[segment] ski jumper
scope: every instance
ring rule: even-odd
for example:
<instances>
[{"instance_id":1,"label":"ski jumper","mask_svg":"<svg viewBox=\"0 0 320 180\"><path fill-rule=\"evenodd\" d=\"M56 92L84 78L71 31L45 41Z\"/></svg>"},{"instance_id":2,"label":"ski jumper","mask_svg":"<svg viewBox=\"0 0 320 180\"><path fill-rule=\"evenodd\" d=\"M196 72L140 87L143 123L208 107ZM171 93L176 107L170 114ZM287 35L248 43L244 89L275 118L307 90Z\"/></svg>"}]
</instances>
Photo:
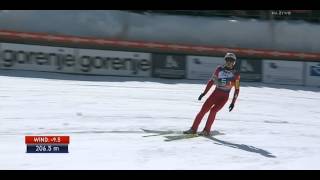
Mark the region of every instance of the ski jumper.
<instances>
[{"instance_id":1,"label":"ski jumper","mask_svg":"<svg viewBox=\"0 0 320 180\"><path fill-rule=\"evenodd\" d=\"M229 96L229 93L234 85L235 89L234 96L231 104L234 104L238 96L240 88L240 74L235 70L229 70L227 69L223 66L218 66L213 74L211 79L208 82L205 89L204 94L206 94L212 86L213 84L217 86L216 87L212 94L210 95L203 105L200 111L197 115L195 119L191 128L192 130L197 131L199 125L204 115L209 111L210 111L204 130L210 133L211 127L215 119L216 113L225 105L228 100Z\"/></svg>"}]
</instances>

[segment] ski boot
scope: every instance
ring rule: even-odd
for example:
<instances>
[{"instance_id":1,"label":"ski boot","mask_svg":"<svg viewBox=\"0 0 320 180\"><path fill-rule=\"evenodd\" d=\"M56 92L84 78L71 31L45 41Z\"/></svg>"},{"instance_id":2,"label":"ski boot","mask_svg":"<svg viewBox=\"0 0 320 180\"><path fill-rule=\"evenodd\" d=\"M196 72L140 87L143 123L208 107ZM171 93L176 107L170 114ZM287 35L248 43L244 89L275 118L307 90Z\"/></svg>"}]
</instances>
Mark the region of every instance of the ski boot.
<instances>
[{"instance_id":1,"label":"ski boot","mask_svg":"<svg viewBox=\"0 0 320 180\"><path fill-rule=\"evenodd\" d=\"M190 129L182 132L184 133L182 134L196 134L197 133L196 130Z\"/></svg>"},{"instance_id":2,"label":"ski boot","mask_svg":"<svg viewBox=\"0 0 320 180\"><path fill-rule=\"evenodd\" d=\"M210 132L209 132L205 130L204 130L198 134L201 136L205 136L207 137L211 136Z\"/></svg>"}]
</instances>

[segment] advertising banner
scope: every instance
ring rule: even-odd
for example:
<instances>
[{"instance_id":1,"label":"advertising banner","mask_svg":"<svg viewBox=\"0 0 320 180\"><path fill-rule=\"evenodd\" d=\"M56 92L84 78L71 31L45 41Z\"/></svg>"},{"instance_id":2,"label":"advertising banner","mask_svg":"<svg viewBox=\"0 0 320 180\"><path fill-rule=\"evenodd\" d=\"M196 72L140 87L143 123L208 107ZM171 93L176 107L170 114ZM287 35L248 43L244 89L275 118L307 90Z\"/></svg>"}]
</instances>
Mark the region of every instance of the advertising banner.
<instances>
[{"instance_id":1,"label":"advertising banner","mask_svg":"<svg viewBox=\"0 0 320 180\"><path fill-rule=\"evenodd\" d=\"M266 83L282 84L295 85L303 85L303 77L304 75L303 71L304 67L303 66L303 62L292 61L274 60L263 60L263 82Z\"/></svg>"},{"instance_id":2,"label":"advertising banner","mask_svg":"<svg viewBox=\"0 0 320 180\"><path fill-rule=\"evenodd\" d=\"M320 87L320 63L318 62L307 62L306 65L306 72L305 76L306 78L305 85L310 86L315 86Z\"/></svg>"},{"instance_id":3,"label":"advertising banner","mask_svg":"<svg viewBox=\"0 0 320 180\"><path fill-rule=\"evenodd\" d=\"M261 82L262 80L262 60L260 59L251 59L239 58L237 62L239 67L238 69L240 72L241 77L241 81L252 82Z\"/></svg>"},{"instance_id":4,"label":"advertising banner","mask_svg":"<svg viewBox=\"0 0 320 180\"><path fill-rule=\"evenodd\" d=\"M76 60L74 54L74 49L70 48L57 47L45 46L29 45L8 43L1 43L0 64L0 68L5 69L10 69L31 70L38 71L61 72L74 72L75 68Z\"/></svg>"},{"instance_id":5,"label":"advertising banner","mask_svg":"<svg viewBox=\"0 0 320 180\"><path fill-rule=\"evenodd\" d=\"M118 51L101 50L81 49L77 49L77 54L76 56L78 61L77 66L77 72L83 74L111 75L124 76L144 76L149 77L151 74L152 65L149 53L128 52Z\"/></svg>"},{"instance_id":6,"label":"advertising banner","mask_svg":"<svg viewBox=\"0 0 320 180\"><path fill-rule=\"evenodd\" d=\"M219 57L201 56L187 56L187 79L210 79L211 77L218 65L222 65L225 63L223 57Z\"/></svg>"},{"instance_id":7,"label":"advertising banner","mask_svg":"<svg viewBox=\"0 0 320 180\"><path fill-rule=\"evenodd\" d=\"M186 56L184 55L178 55L162 54L158 54L154 53L153 55L152 53L152 65L153 63L152 76L154 77L173 78L185 78L186 76Z\"/></svg>"},{"instance_id":8,"label":"advertising banner","mask_svg":"<svg viewBox=\"0 0 320 180\"><path fill-rule=\"evenodd\" d=\"M151 58L149 53L128 52L122 51L96 50L67 48L46 46L5 43L1 43L0 60L0 68L5 69L31 70L36 71L58 72L100 75L131 76L151 76L152 66Z\"/></svg>"}]
</instances>

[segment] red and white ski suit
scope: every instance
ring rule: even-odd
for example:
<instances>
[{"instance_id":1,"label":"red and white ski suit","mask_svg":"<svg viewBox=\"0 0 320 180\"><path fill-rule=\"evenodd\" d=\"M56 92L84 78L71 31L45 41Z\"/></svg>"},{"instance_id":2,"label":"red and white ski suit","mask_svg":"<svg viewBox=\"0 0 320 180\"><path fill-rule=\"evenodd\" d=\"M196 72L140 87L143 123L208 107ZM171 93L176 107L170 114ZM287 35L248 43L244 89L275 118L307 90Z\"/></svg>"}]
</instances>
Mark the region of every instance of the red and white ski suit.
<instances>
[{"instance_id":1,"label":"red and white ski suit","mask_svg":"<svg viewBox=\"0 0 320 180\"><path fill-rule=\"evenodd\" d=\"M204 130L210 133L211 127L215 119L216 113L225 105L228 100L229 96L229 94L233 86L235 87L234 95L233 98L232 103L234 104L238 96L240 88L240 74L234 70L229 70L223 66L218 66L213 74L211 79L208 82L205 89L204 94L206 94L212 86L213 84L217 86L216 87L212 94L210 95L203 105L200 111L197 115L195 119L191 128L195 131L197 131L199 125L204 115L209 111L210 111Z\"/></svg>"}]
</instances>

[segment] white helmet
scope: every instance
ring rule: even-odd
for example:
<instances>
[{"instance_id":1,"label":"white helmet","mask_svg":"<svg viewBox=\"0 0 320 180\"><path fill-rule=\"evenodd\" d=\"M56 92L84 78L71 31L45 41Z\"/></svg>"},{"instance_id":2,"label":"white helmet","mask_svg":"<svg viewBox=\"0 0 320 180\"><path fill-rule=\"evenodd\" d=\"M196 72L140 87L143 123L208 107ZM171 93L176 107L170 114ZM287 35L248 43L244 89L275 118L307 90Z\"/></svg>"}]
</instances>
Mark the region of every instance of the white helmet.
<instances>
[{"instance_id":1,"label":"white helmet","mask_svg":"<svg viewBox=\"0 0 320 180\"><path fill-rule=\"evenodd\" d=\"M226 53L225 57L224 58L226 61L226 58L231 58L235 60L236 62L236 58L237 59L235 54L233 53Z\"/></svg>"}]
</instances>

